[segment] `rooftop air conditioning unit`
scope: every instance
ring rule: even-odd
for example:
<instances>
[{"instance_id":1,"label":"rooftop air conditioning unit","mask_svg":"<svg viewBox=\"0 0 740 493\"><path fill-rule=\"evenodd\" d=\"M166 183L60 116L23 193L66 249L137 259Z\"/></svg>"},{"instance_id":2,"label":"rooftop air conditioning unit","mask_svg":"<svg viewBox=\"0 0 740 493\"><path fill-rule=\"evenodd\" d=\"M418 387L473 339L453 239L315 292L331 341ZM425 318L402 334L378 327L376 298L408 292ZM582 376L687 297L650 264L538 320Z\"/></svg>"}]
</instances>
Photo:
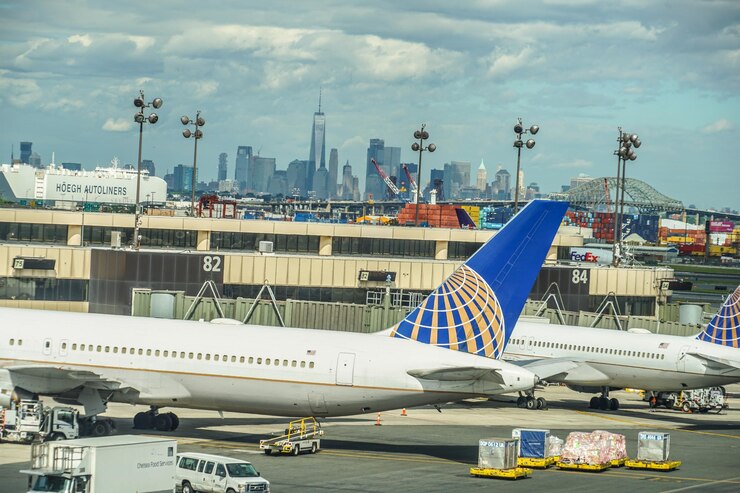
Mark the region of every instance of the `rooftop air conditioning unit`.
<instances>
[{"instance_id":1,"label":"rooftop air conditioning unit","mask_svg":"<svg viewBox=\"0 0 740 493\"><path fill-rule=\"evenodd\" d=\"M264 254L269 254L274 253L273 241L260 241L258 247L258 249L259 253Z\"/></svg>"},{"instance_id":2,"label":"rooftop air conditioning unit","mask_svg":"<svg viewBox=\"0 0 740 493\"><path fill-rule=\"evenodd\" d=\"M121 232L119 231L112 231L111 234L111 248L116 249L120 249L121 247Z\"/></svg>"}]
</instances>

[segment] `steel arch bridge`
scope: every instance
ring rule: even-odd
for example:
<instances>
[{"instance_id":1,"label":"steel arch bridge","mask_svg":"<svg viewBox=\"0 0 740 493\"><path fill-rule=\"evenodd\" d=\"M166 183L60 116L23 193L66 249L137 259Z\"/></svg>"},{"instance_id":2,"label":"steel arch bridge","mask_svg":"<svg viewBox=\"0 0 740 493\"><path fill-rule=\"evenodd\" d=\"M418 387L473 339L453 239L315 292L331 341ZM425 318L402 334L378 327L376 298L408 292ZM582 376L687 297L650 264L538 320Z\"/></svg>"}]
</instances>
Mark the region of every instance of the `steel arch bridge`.
<instances>
[{"instance_id":1,"label":"steel arch bridge","mask_svg":"<svg viewBox=\"0 0 740 493\"><path fill-rule=\"evenodd\" d=\"M681 201L665 196L648 184L640 180L628 177L625 182L625 208L636 208L641 213L648 214L662 212L682 212L685 208ZM613 210L616 201L611 197L617 188L617 179L613 177L601 177L582 184L569 191L566 196L572 207L595 210L604 208Z\"/></svg>"}]
</instances>

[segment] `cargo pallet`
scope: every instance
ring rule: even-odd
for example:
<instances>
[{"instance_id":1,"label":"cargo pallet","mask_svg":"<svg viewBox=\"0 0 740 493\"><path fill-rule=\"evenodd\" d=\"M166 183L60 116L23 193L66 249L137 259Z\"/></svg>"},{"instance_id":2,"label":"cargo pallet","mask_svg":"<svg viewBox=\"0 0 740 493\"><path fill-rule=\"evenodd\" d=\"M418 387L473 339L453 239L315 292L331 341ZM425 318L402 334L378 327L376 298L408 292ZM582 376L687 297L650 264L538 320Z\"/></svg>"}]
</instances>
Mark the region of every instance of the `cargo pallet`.
<instances>
[{"instance_id":1,"label":"cargo pallet","mask_svg":"<svg viewBox=\"0 0 740 493\"><path fill-rule=\"evenodd\" d=\"M648 461L627 459L625 463L626 467L630 469L642 469L662 471L671 471L676 469L683 463L677 460L673 461Z\"/></svg>"},{"instance_id":2,"label":"cargo pallet","mask_svg":"<svg viewBox=\"0 0 740 493\"><path fill-rule=\"evenodd\" d=\"M477 477L485 477L503 479L509 479L514 480L528 477L532 474L533 470L528 468L518 467L510 469L498 469L488 468L470 467L470 474Z\"/></svg>"},{"instance_id":3,"label":"cargo pallet","mask_svg":"<svg viewBox=\"0 0 740 493\"><path fill-rule=\"evenodd\" d=\"M599 464L573 463L558 461L556 465L558 469L574 470L578 470L594 472L601 472L611 467L610 462Z\"/></svg>"},{"instance_id":4,"label":"cargo pallet","mask_svg":"<svg viewBox=\"0 0 740 493\"><path fill-rule=\"evenodd\" d=\"M548 468L552 466L556 463L558 458L556 457L537 458L519 457L518 460L518 466L535 468L540 469L544 469Z\"/></svg>"}]
</instances>

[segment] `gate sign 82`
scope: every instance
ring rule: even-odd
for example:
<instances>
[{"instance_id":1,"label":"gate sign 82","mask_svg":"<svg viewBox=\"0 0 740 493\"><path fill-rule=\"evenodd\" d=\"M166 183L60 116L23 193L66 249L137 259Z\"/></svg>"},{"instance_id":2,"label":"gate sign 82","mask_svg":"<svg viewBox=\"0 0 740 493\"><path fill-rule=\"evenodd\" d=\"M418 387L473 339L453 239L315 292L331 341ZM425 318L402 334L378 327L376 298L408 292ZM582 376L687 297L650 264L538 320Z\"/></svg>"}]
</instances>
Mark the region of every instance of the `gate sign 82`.
<instances>
[{"instance_id":1,"label":"gate sign 82","mask_svg":"<svg viewBox=\"0 0 740 493\"><path fill-rule=\"evenodd\" d=\"M222 272L222 266L223 256L208 255L202 256L202 264L201 264L203 272Z\"/></svg>"},{"instance_id":2,"label":"gate sign 82","mask_svg":"<svg viewBox=\"0 0 740 493\"><path fill-rule=\"evenodd\" d=\"M572 284L581 284L588 285L589 271L588 269L573 269L571 275L571 280Z\"/></svg>"}]
</instances>

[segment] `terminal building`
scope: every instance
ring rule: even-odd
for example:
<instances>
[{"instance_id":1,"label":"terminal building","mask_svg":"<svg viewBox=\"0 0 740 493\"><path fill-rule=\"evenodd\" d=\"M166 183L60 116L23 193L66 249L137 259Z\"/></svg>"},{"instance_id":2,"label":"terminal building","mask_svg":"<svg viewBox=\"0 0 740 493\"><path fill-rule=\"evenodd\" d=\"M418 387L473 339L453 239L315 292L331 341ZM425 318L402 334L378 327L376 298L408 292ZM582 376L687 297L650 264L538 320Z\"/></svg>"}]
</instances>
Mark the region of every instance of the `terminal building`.
<instances>
[{"instance_id":1,"label":"terminal building","mask_svg":"<svg viewBox=\"0 0 740 493\"><path fill-rule=\"evenodd\" d=\"M130 214L99 213L13 208L0 209L0 305L108 313L131 314L132 288L179 290L194 296L206 280L213 280L223 298L254 298L265 283L271 285L278 300L365 304L370 294L387 290L421 296L428 294L496 232L491 231L387 226L154 216L142 216L140 252L127 247L132 241L134 216ZM616 295L622 313L655 317L657 306L667 298L662 281L673 277L671 268L615 268L582 263L557 262L570 257L570 249L584 245L583 228L562 225L530 298L538 301L556 282L566 311L594 311L609 293Z\"/></svg>"}]
</instances>

